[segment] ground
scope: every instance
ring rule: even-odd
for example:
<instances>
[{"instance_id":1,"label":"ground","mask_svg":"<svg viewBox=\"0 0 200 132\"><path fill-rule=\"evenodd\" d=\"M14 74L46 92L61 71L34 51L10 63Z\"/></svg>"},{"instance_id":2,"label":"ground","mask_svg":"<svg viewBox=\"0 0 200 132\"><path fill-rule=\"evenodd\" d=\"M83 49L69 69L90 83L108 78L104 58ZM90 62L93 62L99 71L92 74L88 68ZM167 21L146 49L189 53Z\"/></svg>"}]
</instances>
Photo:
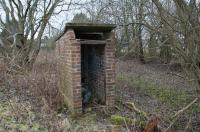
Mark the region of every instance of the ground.
<instances>
[{"instance_id":1,"label":"ground","mask_svg":"<svg viewBox=\"0 0 200 132\"><path fill-rule=\"evenodd\" d=\"M157 115L161 118L161 122L162 126L168 126L172 119L170 119L176 112L184 107L198 96L195 93L195 85L179 76L184 76L184 73L178 70L174 71L168 65L150 64L140 64L139 62L131 60L132 61L118 61L117 74L117 85L119 90L117 90L119 96L122 100L127 101L133 102L141 109L149 114ZM174 125L173 130L178 131L182 131L187 126L188 120L192 120L189 125L191 127L191 131L199 131L200 121L200 103L196 103L182 115L180 116L178 121ZM128 68L123 68L126 66Z\"/></svg>"},{"instance_id":2,"label":"ground","mask_svg":"<svg viewBox=\"0 0 200 132\"><path fill-rule=\"evenodd\" d=\"M124 131L129 129L131 131L143 131L147 122L146 115L149 118L156 116L159 120L159 125L163 128L167 128L174 120L173 115L197 97L195 94L195 85L181 77L185 75L181 71L172 69L168 65L148 64L142 64L135 60L117 60L116 75L116 104L112 109L101 105L93 104L85 110L83 115L78 118L71 117L67 108L59 106L59 95L57 89L57 84L56 63L54 53L50 53L42 52L39 57L32 71L22 70L19 72L6 72L6 66L2 64L0 67L0 124L0 131L70 131L68 130L80 132L95 131L107 129L108 126L113 125L122 125ZM200 103L195 103L181 115L180 115L172 127L174 131L182 131L187 128L187 131L200 131ZM136 111L129 106L128 103L131 103L142 112Z\"/></svg>"}]
</instances>

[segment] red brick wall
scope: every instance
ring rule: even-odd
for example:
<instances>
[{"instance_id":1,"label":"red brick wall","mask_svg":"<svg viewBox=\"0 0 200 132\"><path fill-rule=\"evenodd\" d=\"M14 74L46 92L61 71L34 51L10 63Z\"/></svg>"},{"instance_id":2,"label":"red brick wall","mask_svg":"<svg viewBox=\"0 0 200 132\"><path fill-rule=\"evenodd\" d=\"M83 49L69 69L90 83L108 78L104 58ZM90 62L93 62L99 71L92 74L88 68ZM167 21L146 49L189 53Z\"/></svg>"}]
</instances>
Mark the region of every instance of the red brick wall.
<instances>
[{"instance_id":1,"label":"red brick wall","mask_svg":"<svg viewBox=\"0 0 200 132\"><path fill-rule=\"evenodd\" d=\"M110 37L106 40L105 55L105 73L106 89L106 104L112 106L114 105L115 91L115 49L114 34L112 33L108 36Z\"/></svg>"},{"instance_id":2,"label":"red brick wall","mask_svg":"<svg viewBox=\"0 0 200 132\"><path fill-rule=\"evenodd\" d=\"M81 88L81 77L80 58L80 45L79 41L75 39L75 35L73 31L74 30L68 30L57 42L56 50L57 52L58 62L59 82L58 84L60 93L62 96L64 103L68 105L69 109L75 114L78 114L82 112L82 107Z\"/></svg>"},{"instance_id":3,"label":"red brick wall","mask_svg":"<svg viewBox=\"0 0 200 132\"><path fill-rule=\"evenodd\" d=\"M73 30L68 30L57 42L56 50L57 58L57 67L59 76L59 80L58 85L60 93L63 99L63 102L67 104L69 108L74 114L78 114L82 113L82 107L81 86L81 45L79 40L75 38L75 34ZM96 81L100 82L104 81L104 84L100 83L100 84L97 83L95 87L96 87L95 91L97 95L103 96L103 94L105 94L106 104L111 106L114 104L115 88L115 66L114 45L114 39L113 34L109 34L109 36L107 40L101 56L103 59L103 63L104 67L103 69L99 68L102 71L96 71L95 75L99 76ZM98 69L98 65L100 65L101 64L96 64ZM102 72L103 70L103 74L99 74Z\"/></svg>"}]
</instances>

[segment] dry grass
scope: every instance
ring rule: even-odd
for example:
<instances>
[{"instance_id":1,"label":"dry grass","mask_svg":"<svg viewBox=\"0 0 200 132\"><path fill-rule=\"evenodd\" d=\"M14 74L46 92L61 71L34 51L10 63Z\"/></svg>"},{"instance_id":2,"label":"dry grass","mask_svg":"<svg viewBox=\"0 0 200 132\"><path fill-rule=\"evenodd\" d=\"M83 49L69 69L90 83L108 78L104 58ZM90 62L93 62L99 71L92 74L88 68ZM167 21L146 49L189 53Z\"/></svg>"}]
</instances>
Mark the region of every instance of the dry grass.
<instances>
[{"instance_id":1,"label":"dry grass","mask_svg":"<svg viewBox=\"0 0 200 132\"><path fill-rule=\"evenodd\" d=\"M112 115L118 115L133 120L134 122L128 126L130 131L138 131L144 129L147 120L140 114L128 108L121 103L121 101L126 102L134 102L136 106L143 111L147 112L148 116L157 115L162 118L159 124L166 128L170 122L169 116L170 117L177 111L183 107L188 103L188 101L184 102L186 96L175 96L177 91L184 91L192 96L191 90L187 90L191 85L175 76L170 75L164 70L165 68L149 65L143 65L133 61L121 62L119 61L117 65L117 93L116 104L114 108L109 108L99 105L91 107L83 116L78 119L73 119L69 117L67 109L62 110L62 114L58 112L59 107L59 95L57 85L58 76L56 70L56 60L54 52L41 52L36 62L31 71L23 69L16 73L16 71L12 72L6 72L7 66L0 62L0 123L1 121L0 131L29 131L69 131L69 125L75 132L84 131L92 131L100 129L106 129L106 125L110 125ZM181 124L184 124L188 126L188 130L194 131L199 130L199 114L197 114L199 107L195 107L191 109L179 119L177 124L175 124L176 130L183 129ZM124 130L128 130L125 122L124 126ZM163 90L158 90L159 87ZM68 120L70 121L71 125L69 124ZM171 103L175 101L175 103Z\"/></svg>"},{"instance_id":2,"label":"dry grass","mask_svg":"<svg viewBox=\"0 0 200 132\"><path fill-rule=\"evenodd\" d=\"M0 72L1 76L0 81L1 92L2 96L0 98L1 104L8 106L6 111L14 112L12 116L14 117L10 122L6 120L5 124L20 124L24 125L27 130L30 130L35 126L31 123L25 121L30 120L30 122L34 122L38 125L37 129L42 131L44 130L53 131L57 131L63 129L59 124L65 117L61 116L63 115L58 116L57 110L59 102L57 87L56 66L56 62L55 58L54 53L47 54L45 53L41 53L31 71L22 68L19 72L13 71L6 72L7 67L2 63ZM21 126L11 127L5 128L5 130L10 130L17 131ZM27 113L23 111L28 111L28 113L33 113L31 118L27 120L27 114ZM21 116L23 122L18 120L17 116L21 115L26 115L26 116ZM8 104L12 104L9 102L14 102L14 106ZM14 121L16 123L10 123ZM14 113L17 111L17 114ZM28 108L28 110L25 109Z\"/></svg>"},{"instance_id":3,"label":"dry grass","mask_svg":"<svg viewBox=\"0 0 200 132\"><path fill-rule=\"evenodd\" d=\"M117 80L117 92L118 96L121 100L133 102L137 105L136 106L148 113L150 115L152 114L161 117L160 126L166 127L173 121L172 117L176 112L184 107L197 97L195 90L195 86L181 77L177 77L177 76L173 74L168 73L173 72L180 75L184 75L184 73L175 71L171 71L167 65L145 64L141 64L136 61L130 60L128 61L118 61L118 66L117 71L118 69ZM200 103L197 102L184 112L174 124L173 127L173 131L183 131L187 125L190 121L187 131L200 131L200 113L199 115L200 109Z\"/></svg>"}]
</instances>

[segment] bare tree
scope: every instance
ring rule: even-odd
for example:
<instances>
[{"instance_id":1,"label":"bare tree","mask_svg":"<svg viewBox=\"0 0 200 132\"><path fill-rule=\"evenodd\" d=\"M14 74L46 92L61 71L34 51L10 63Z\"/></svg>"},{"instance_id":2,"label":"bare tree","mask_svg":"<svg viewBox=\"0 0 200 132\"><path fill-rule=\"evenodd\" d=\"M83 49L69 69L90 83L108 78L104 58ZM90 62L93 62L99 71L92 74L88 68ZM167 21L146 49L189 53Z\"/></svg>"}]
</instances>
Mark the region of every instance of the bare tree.
<instances>
[{"instance_id":1,"label":"bare tree","mask_svg":"<svg viewBox=\"0 0 200 132\"><path fill-rule=\"evenodd\" d=\"M199 24L200 26L199 15L199 7L196 0L189 0L191 1L187 2L184 0L173 0L173 3L175 8L174 12L171 12L165 8L164 7L162 2L158 0L152 0L153 2L156 6L160 15L161 20L166 30L161 34L165 33L173 51L174 56L179 62L193 73L191 77L195 77L194 80L198 83L200 88L200 49L199 44L200 40L198 36L200 35ZM197 92L199 95L199 89L198 87Z\"/></svg>"},{"instance_id":2,"label":"bare tree","mask_svg":"<svg viewBox=\"0 0 200 132\"><path fill-rule=\"evenodd\" d=\"M36 58L40 50L41 46L41 40L44 33L46 27L49 23L50 18L54 15L56 15L63 11L68 11L72 1L67 2L64 0L7 0L0 0L0 8L1 6L3 12L2 13L0 17L0 24L2 28L2 32L0 36L1 47L0 48L5 57L7 57L11 58L20 65L30 64L32 65Z\"/></svg>"}]
</instances>

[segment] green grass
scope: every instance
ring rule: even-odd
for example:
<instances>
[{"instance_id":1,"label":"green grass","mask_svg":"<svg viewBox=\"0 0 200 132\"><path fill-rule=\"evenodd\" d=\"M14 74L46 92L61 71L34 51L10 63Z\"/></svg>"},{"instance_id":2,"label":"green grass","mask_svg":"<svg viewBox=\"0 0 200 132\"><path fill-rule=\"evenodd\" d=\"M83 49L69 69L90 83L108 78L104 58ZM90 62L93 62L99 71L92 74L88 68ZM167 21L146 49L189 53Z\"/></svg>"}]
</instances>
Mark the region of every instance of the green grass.
<instances>
[{"instance_id":1,"label":"green grass","mask_svg":"<svg viewBox=\"0 0 200 132\"><path fill-rule=\"evenodd\" d=\"M148 81L141 78L138 78L130 77L122 74L117 76L117 80L120 81L127 83L129 86L133 86L134 88L138 88L142 90L147 94L150 96L155 98L163 103L170 105L174 107L178 107L179 106L183 107L193 100L189 95L184 92L173 90L172 88L161 85L156 83L152 81ZM194 112L199 112L200 110L200 106L196 104L194 104L190 110Z\"/></svg>"},{"instance_id":2,"label":"green grass","mask_svg":"<svg viewBox=\"0 0 200 132\"><path fill-rule=\"evenodd\" d=\"M124 117L120 115L111 115L111 119L110 119L112 124L117 125L123 125L128 124L132 124L136 121L135 120L125 117Z\"/></svg>"}]
</instances>

